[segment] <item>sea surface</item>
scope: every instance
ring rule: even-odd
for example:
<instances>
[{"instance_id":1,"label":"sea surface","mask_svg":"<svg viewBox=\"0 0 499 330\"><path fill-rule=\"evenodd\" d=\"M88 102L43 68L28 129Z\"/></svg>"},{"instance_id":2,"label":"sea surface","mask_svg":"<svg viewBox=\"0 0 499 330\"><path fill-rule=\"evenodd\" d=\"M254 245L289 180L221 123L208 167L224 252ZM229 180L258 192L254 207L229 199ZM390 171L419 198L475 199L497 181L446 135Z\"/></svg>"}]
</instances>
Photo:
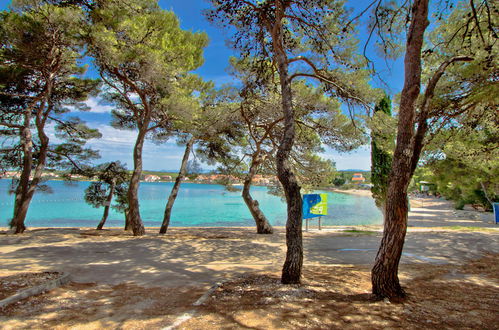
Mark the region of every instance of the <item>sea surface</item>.
<instances>
[{"instance_id":1,"label":"sea surface","mask_svg":"<svg viewBox=\"0 0 499 330\"><path fill-rule=\"evenodd\" d=\"M227 192L222 185L183 183L180 190L172 211L171 226L182 227L209 227L224 226L228 227L255 226L254 222L239 192ZM103 213L103 208L94 208L84 202L83 194L90 182L77 182L69 184L62 181L47 181L54 193L36 192L30 207L26 221L27 227L96 227ZM322 224L327 225L347 225L378 224L382 223L382 217L372 198L331 192L327 192L328 196L328 215L322 218ZM173 183L148 183L142 182L139 193L141 215L145 226L161 226L165 205ZM268 194L266 187L256 186L251 189L252 197L259 201L262 210L272 225L277 226L284 226L286 221L286 206L284 201L279 197ZM0 182L0 227L6 227L9 219L12 215L14 196L8 193L11 181L3 178ZM111 209L105 227L120 227L124 225L124 215ZM312 220L311 225L317 226Z\"/></svg>"}]
</instances>

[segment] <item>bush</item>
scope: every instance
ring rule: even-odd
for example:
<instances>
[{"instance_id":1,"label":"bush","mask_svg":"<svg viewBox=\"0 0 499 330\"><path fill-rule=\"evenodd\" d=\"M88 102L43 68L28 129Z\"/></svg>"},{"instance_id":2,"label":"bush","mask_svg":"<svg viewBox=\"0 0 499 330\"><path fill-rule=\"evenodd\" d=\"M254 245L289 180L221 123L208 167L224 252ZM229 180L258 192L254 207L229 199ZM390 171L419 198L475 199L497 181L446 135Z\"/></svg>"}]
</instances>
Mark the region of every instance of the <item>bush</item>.
<instances>
[{"instance_id":1,"label":"bush","mask_svg":"<svg viewBox=\"0 0 499 330\"><path fill-rule=\"evenodd\" d=\"M460 199L455 202L454 207L457 210L463 210L465 205L466 205L466 201L462 199Z\"/></svg>"},{"instance_id":2,"label":"bush","mask_svg":"<svg viewBox=\"0 0 499 330\"><path fill-rule=\"evenodd\" d=\"M346 179L341 177L338 177L334 178L333 182L332 182L334 186L339 187L345 184L346 183Z\"/></svg>"}]
</instances>

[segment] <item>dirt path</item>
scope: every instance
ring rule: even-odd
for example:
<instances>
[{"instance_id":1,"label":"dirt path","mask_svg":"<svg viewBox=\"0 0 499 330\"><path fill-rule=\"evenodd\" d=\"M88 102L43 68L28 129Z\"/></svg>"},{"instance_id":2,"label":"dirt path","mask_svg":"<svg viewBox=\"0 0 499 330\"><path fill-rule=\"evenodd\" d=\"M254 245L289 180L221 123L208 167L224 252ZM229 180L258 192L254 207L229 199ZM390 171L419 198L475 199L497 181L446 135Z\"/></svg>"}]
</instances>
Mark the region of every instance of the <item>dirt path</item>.
<instances>
[{"instance_id":1,"label":"dirt path","mask_svg":"<svg viewBox=\"0 0 499 330\"><path fill-rule=\"evenodd\" d=\"M275 235L256 235L253 228L172 228L166 236L160 236L150 231L145 237L135 238L119 230L57 229L31 230L22 235L0 234L0 277L27 272L58 271L72 274L73 283L40 296L31 298L0 313L1 328L116 328L159 328L169 325L180 315L192 308L192 303L215 282L227 281L238 284L246 276L256 279L262 276L278 277L285 253L285 228L278 228ZM489 255L489 264L497 263L499 231L495 225L482 220L483 214L467 211L457 212L449 209L446 203L433 200L424 200L422 206L414 205L410 215L409 230L401 262L402 282L412 278L424 278L426 271L432 283L425 290L438 287L440 282L464 283L473 282L477 293L489 288L493 297L497 297L498 281L490 273L488 278L463 272L469 263ZM354 295L363 295L360 304L369 304L369 269L374 259L381 236L381 228L373 226L350 228L327 228L321 231L314 229L304 234L306 287L314 292L343 286ZM216 328L217 321L230 327L238 327L236 320L247 318L256 321L262 317L254 306L228 323L214 316L211 309L202 309L202 317L185 324L187 328L206 327ZM302 301L282 301L280 296L278 303L282 313L297 313L296 307ZM288 323L289 327L313 327L317 324L306 318L304 322ZM354 320L360 316L346 312L350 298L341 298L345 304L345 315ZM391 324L382 318L388 316L380 312L379 326ZM324 303L321 295L304 298ZM478 311L485 323L489 322L488 313ZM349 279L352 275L359 276L360 282ZM474 226L465 230L454 226ZM241 326L259 326L250 322ZM279 323L266 323L272 328ZM215 296L226 293L223 288ZM328 280L332 275L336 279L332 282ZM269 294L262 292L262 300ZM343 327L349 322L346 316Z\"/></svg>"},{"instance_id":2,"label":"dirt path","mask_svg":"<svg viewBox=\"0 0 499 330\"><path fill-rule=\"evenodd\" d=\"M0 262L3 266L0 277L26 271L57 271L71 273L73 281L81 283L97 283L115 285L126 282L146 287L166 286L173 287L184 285L205 285L250 271L278 271L283 263L285 242L284 230L279 229L275 235L256 236L251 229L188 229L189 235L184 236L181 229L174 229L168 236L147 235L138 239L128 236L95 236L95 231L81 230L47 230L27 233L21 237L9 236L0 238ZM463 260L477 258L485 252L499 253L498 232L464 232L449 231L445 232L409 232L401 263L458 263ZM324 231L304 233L305 265L340 264L369 265L374 259L381 236L379 232L343 232Z\"/></svg>"}]
</instances>

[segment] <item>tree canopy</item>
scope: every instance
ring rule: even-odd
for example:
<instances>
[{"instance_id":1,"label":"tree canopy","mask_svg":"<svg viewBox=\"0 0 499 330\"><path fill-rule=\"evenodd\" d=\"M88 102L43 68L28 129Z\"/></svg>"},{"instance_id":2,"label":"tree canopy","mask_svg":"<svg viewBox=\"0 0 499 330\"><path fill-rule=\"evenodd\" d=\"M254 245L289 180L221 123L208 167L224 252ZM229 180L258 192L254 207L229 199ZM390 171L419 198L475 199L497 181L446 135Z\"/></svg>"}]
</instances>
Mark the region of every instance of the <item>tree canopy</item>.
<instances>
[{"instance_id":1,"label":"tree canopy","mask_svg":"<svg viewBox=\"0 0 499 330\"><path fill-rule=\"evenodd\" d=\"M182 86L192 78L187 73L201 65L203 60L202 53L207 41L206 35L182 30L174 13L160 9L156 1L150 0L145 1L133 0L114 1L110 0L101 2L90 11L91 22L89 34L90 44L90 51L100 72L101 77L108 87L106 98L118 106L113 112L115 127L129 129L137 129L138 133L134 149L134 170L130 181L128 195L129 208L128 215L134 235L143 235L145 231L140 215L138 196L139 181L142 170L142 150L146 135L167 136L177 112L182 113L185 105L190 103L189 89L185 90Z\"/></svg>"},{"instance_id":2,"label":"tree canopy","mask_svg":"<svg viewBox=\"0 0 499 330\"><path fill-rule=\"evenodd\" d=\"M70 169L74 171L82 171L86 161L97 157L98 153L83 146L88 139L101 137L97 130L88 128L80 119L68 115L71 109L85 110L81 102L98 87L98 80L82 78L85 68L78 63L85 45L81 33L83 22L83 14L80 8L72 6L62 8L36 1L18 1L16 11L2 12L0 18L0 89L0 133L4 138L0 152L0 168L21 169L20 180L16 182L14 214L10 225L19 233L25 230L24 222L28 208L34 193L41 183L43 171L47 168ZM51 129L55 129L55 140L48 137Z\"/></svg>"}]
</instances>

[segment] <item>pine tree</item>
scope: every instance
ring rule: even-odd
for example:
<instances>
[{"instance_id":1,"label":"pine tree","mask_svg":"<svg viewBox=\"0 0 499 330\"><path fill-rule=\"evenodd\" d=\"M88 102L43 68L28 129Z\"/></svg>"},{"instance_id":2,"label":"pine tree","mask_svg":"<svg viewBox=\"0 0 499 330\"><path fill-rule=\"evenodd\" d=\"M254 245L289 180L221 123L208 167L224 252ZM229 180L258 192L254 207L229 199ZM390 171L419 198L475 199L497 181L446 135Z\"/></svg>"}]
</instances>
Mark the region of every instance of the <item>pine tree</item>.
<instances>
[{"instance_id":1,"label":"pine tree","mask_svg":"<svg viewBox=\"0 0 499 330\"><path fill-rule=\"evenodd\" d=\"M371 130L371 181L373 185L371 192L377 206L384 212L389 176L391 168L392 158L391 152L387 149L386 145L390 145L395 136L386 130L390 131L391 127L382 127L385 129L380 129L379 126L372 125ZM375 107L372 120L386 123L385 117L391 117L391 100L386 94Z\"/></svg>"},{"instance_id":2,"label":"pine tree","mask_svg":"<svg viewBox=\"0 0 499 330\"><path fill-rule=\"evenodd\" d=\"M21 173L19 180L15 184L15 195L14 212L11 224L17 234L25 231L25 221L30 203L36 190L42 186L42 175L45 168L71 170L75 172L81 172L89 160L97 157L97 152L83 147L88 139L100 137L99 131L89 128L80 120L67 114L71 109L85 110L82 102L97 89L98 80L84 79L85 68L78 65L84 45L83 39L80 33L83 25L83 15L78 7L70 6L62 8L34 1L25 7L17 7L15 12L2 12L0 19L0 119L1 135L5 139L0 154L0 168L20 169ZM63 142L54 144L50 138L51 127L54 127L56 137Z\"/></svg>"}]
</instances>

